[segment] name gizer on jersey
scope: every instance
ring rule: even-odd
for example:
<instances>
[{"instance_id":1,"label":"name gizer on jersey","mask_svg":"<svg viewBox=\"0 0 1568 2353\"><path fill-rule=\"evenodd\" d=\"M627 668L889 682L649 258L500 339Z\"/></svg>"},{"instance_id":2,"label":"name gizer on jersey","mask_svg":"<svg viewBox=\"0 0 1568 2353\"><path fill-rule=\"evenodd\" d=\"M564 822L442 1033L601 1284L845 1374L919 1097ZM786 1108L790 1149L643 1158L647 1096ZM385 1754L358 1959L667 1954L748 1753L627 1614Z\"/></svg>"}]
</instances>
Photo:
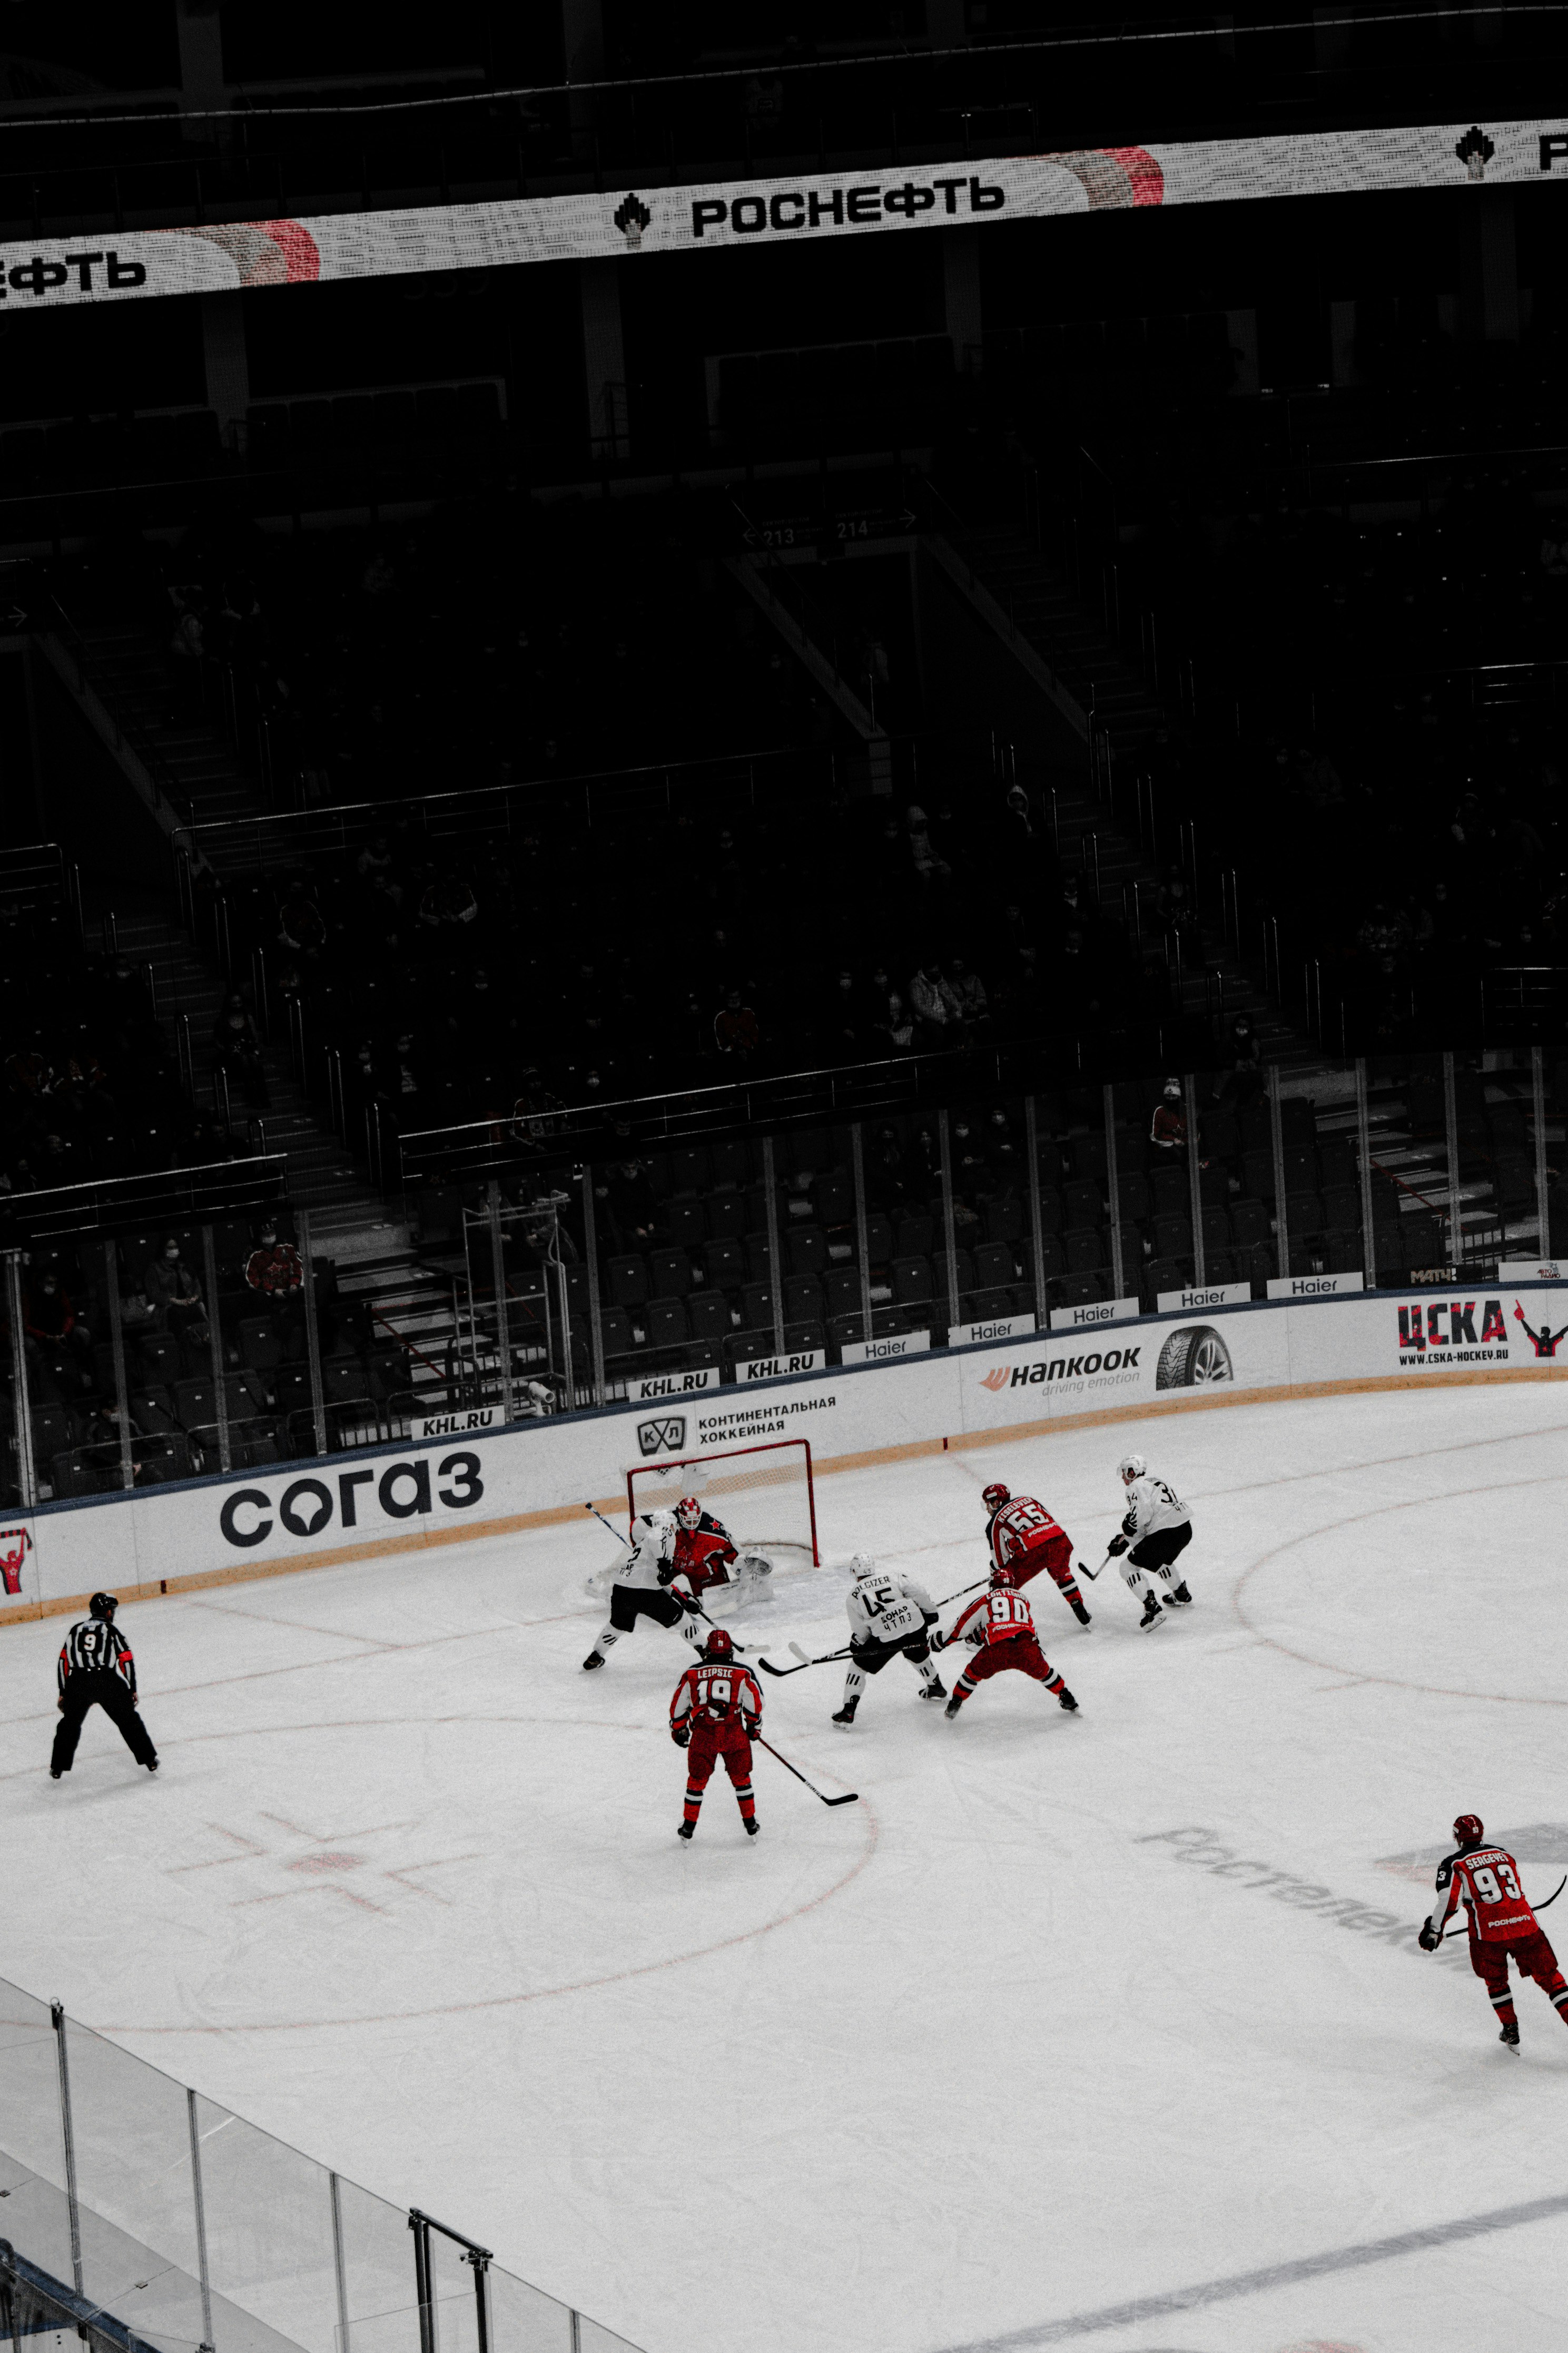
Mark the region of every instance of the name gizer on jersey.
<instances>
[{"instance_id":1,"label":"name gizer on jersey","mask_svg":"<svg viewBox=\"0 0 1568 2353\"><path fill-rule=\"evenodd\" d=\"M918 1602L901 1590L898 1582L888 1575L858 1582L848 1599L879 1639L890 1640L900 1635L920 1630L925 1623L925 1614Z\"/></svg>"}]
</instances>

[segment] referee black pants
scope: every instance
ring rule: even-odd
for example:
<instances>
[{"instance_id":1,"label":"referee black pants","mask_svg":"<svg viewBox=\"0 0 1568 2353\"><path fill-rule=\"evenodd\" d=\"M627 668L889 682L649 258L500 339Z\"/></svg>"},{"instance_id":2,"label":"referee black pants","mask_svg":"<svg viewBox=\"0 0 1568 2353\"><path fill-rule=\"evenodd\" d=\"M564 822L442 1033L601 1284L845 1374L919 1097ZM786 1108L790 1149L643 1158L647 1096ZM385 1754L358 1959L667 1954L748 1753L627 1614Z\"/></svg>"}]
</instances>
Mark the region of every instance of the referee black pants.
<instances>
[{"instance_id":1,"label":"referee black pants","mask_svg":"<svg viewBox=\"0 0 1568 2353\"><path fill-rule=\"evenodd\" d=\"M157 1762L155 1750L123 1679L112 1671L74 1672L67 1675L60 1715L53 1744L50 1770L61 1773L70 1770L86 1715L94 1704L100 1706L119 1728L137 1764L147 1766Z\"/></svg>"}]
</instances>

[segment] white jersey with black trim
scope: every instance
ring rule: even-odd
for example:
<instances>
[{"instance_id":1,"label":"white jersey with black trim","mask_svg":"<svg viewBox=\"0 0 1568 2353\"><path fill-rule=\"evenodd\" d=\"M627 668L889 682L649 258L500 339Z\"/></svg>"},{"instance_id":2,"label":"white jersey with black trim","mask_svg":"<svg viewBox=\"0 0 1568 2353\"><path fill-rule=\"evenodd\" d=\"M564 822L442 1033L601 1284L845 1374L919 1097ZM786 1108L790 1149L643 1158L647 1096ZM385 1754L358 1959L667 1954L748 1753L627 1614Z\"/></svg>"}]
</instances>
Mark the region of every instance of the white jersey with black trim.
<instances>
[{"instance_id":1,"label":"white jersey with black trim","mask_svg":"<svg viewBox=\"0 0 1568 2353\"><path fill-rule=\"evenodd\" d=\"M1132 1540L1163 1530L1190 1525L1190 1511L1165 1481L1146 1472L1125 1488L1128 1508L1121 1526L1123 1534Z\"/></svg>"},{"instance_id":2,"label":"white jersey with black trim","mask_svg":"<svg viewBox=\"0 0 1568 2353\"><path fill-rule=\"evenodd\" d=\"M677 1529L672 1518L664 1527L657 1524L651 1515L641 1515L633 1522L631 1549L614 1565L613 1580L640 1589L654 1588L668 1582L668 1573L673 1561Z\"/></svg>"},{"instance_id":3,"label":"white jersey with black trim","mask_svg":"<svg viewBox=\"0 0 1568 2353\"><path fill-rule=\"evenodd\" d=\"M847 1596L846 1606L853 1641L898 1641L921 1630L935 1617L927 1590L914 1577L875 1568L858 1578Z\"/></svg>"}]
</instances>

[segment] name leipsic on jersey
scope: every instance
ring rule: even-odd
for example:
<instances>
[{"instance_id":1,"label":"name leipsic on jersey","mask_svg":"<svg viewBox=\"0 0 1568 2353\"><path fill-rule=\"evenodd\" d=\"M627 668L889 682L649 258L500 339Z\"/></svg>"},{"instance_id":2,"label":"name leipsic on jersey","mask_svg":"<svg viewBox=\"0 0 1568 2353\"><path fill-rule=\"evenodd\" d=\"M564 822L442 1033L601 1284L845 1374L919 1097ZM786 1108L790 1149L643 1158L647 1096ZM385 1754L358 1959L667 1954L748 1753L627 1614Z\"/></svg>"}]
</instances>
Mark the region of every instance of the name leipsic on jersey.
<instances>
[{"instance_id":1,"label":"name leipsic on jersey","mask_svg":"<svg viewBox=\"0 0 1568 2353\"><path fill-rule=\"evenodd\" d=\"M735 1662L701 1662L684 1672L671 1704L672 1727L689 1720L694 1726L746 1728L759 1724L762 1713L761 1691L749 1670Z\"/></svg>"}]
</instances>

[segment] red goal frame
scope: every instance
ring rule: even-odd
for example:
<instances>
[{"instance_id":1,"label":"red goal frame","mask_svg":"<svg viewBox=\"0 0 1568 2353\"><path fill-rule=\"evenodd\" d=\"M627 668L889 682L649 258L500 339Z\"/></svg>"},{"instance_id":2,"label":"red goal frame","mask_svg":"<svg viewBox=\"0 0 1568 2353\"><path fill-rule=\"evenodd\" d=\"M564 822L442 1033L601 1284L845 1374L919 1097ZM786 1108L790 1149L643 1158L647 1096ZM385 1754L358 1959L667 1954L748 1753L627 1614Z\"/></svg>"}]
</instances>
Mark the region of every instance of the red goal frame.
<instances>
[{"instance_id":1,"label":"red goal frame","mask_svg":"<svg viewBox=\"0 0 1568 2353\"><path fill-rule=\"evenodd\" d=\"M647 1460L631 1467L626 1475L629 1520L636 1520L638 1509L635 1484L638 1476L655 1472L664 1474L688 1469L711 1469L720 1463L731 1464L744 1458L795 1451L803 1455L811 1539L811 1556L814 1567L821 1564L815 1502L815 1481L810 1441L803 1436L716 1450L700 1455Z\"/></svg>"}]
</instances>

